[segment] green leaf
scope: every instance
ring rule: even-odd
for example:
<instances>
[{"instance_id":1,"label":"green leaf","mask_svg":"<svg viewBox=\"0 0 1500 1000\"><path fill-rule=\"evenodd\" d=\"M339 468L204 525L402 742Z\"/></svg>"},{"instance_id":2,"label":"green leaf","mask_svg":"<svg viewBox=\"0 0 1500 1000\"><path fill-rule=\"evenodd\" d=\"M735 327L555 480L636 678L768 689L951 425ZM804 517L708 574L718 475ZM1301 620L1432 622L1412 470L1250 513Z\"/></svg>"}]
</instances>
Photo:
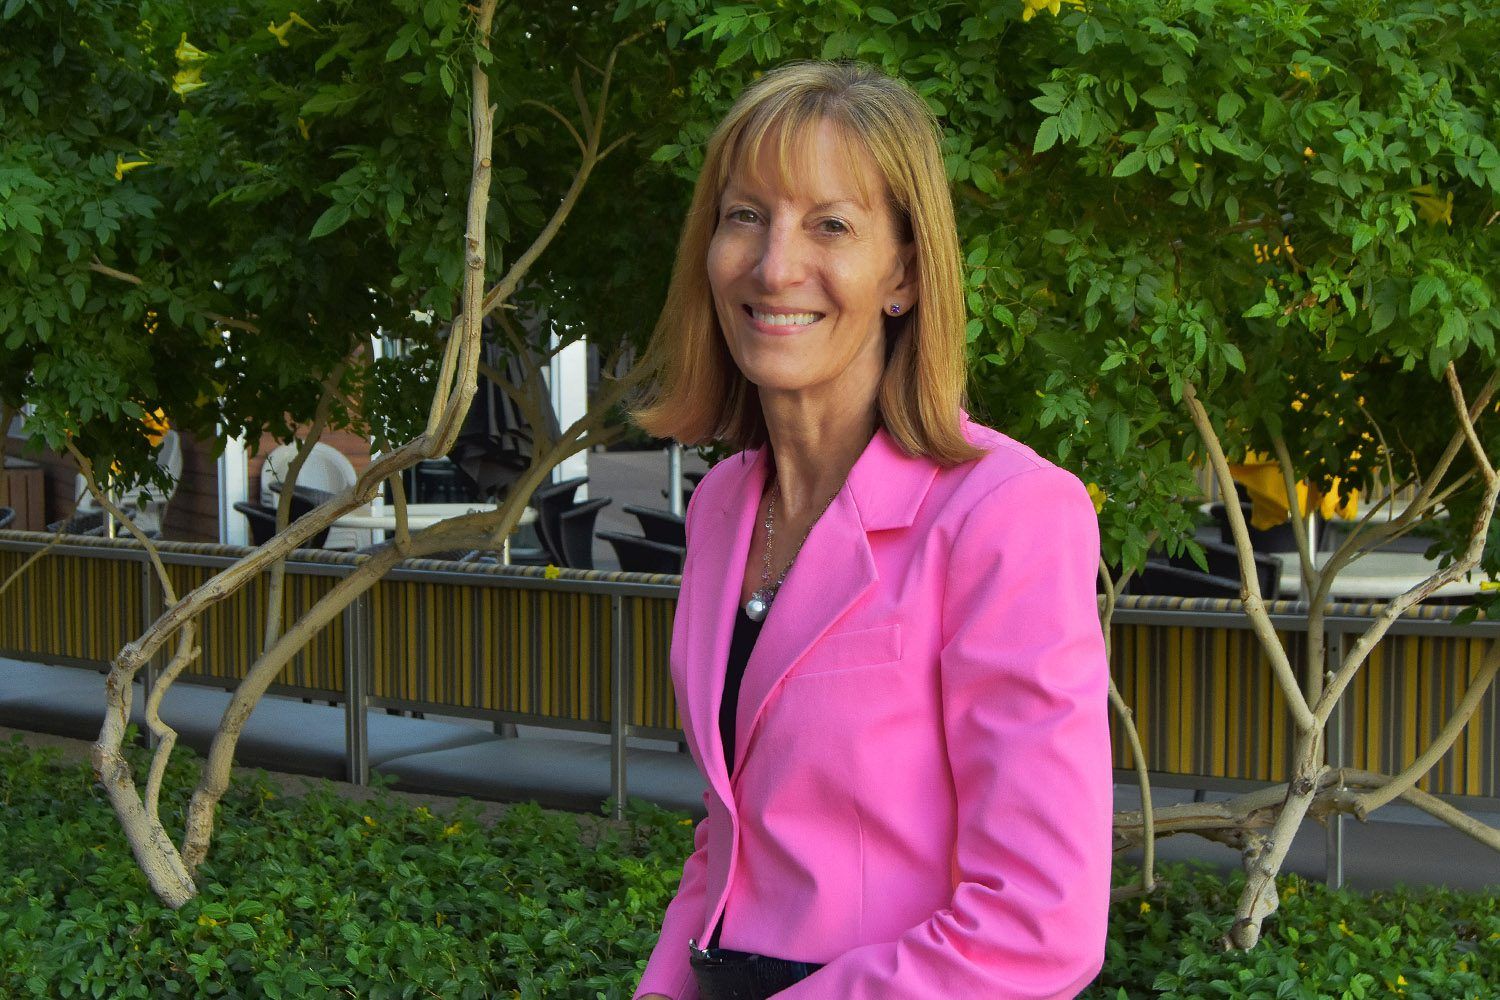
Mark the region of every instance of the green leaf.
<instances>
[{"instance_id":1,"label":"green leaf","mask_svg":"<svg viewBox=\"0 0 1500 1000\"><path fill-rule=\"evenodd\" d=\"M1414 315L1431 302L1444 288L1444 282L1437 276L1429 274L1419 279L1413 289L1409 309L1410 314Z\"/></svg>"},{"instance_id":2,"label":"green leaf","mask_svg":"<svg viewBox=\"0 0 1500 1000\"><path fill-rule=\"evenodd\" d=\"M874 21L878 23L890 25L896 23L898 19L896 15L886 8L878 6L873 6L866 8L865 13Z\"/></svg>"},{"instance_id":3,"label":"green leaf","mask_svg":"<svg viewBox=\"0 0 1500 1000\"><path fill-rule=\"evenodd\" d=\"M308 239L317 239L333 232L343 226L348 220L350 216L350 205L343 203L335 203L322 214L315 223L309 235Z\"/></svg>"},{"instance_id":4,"label":"green leaf","mask_svg":"<svg viewBox=\"0 0 1500 1000\"><path fill-rule=\"evenodd\" d=\"M1111 175L1117 178L1130 176L1140 171L1146 165L1146 154L1138 149L1126 155L1116 166Z\"/></svg>"},{"instance_id":5,"label":"green leaf","mask_svg":"<svg viewBox=\"0 0 1500 1000\"><path fill-rule=\"evenodd\" d=\"M1224 363L1242 373L1246 372L1245 361L1241 352L1234 344L1226 343L1221 346Z\"/></svg>"},{"instance_id":6,"label":"green leaf","mask_svg":"<svg viewBox=\"0 0 1500 1000\"><path fill-rule=\"evenodd\" d=\"M650 157L651 161L660 163L670 161L678 157L683 151L684 147L676 144L667 144L658 148Z\"/></svg>"},{"instance_id":7,"label":"green leaf","mask_svg":"<svg viewBox=\"0 0 1500 1000\"><path fill-rule=\"evenodd\" d=\"M1038 129L1033 148L1033 154L1042 153L1056 144L1059 134L1058 124L1059 120L1055 115L1043 120Z\"/></svg>"}]
</instances>

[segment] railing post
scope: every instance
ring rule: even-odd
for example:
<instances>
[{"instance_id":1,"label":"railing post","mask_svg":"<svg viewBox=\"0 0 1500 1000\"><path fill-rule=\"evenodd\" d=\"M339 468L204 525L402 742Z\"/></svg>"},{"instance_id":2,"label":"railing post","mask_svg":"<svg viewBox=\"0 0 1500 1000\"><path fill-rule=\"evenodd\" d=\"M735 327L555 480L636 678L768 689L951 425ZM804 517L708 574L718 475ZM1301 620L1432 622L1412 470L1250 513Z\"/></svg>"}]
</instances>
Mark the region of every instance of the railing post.
<instances>
[{"instance_id":1,"label":"railing post","mask_svg":"<svg viewBox=\"0 0 1500 1000\"><path fill-rule=\"evenodd\" d=\"M626 694L627 672L624 667L623 618L623 602L620 594L610 594L611 636L611 719L610 726L611 748L611 792L615 800L614 819L623 819L627 794L626 775L626 724L628 700Z\"/></svg>"},{"instance_id":2,"label":"railing post","mask_svg":"<svg viewBox=\"0 0 1500 1000\"><path fill-rule=\"evenodd\" d=\"M1343 863L1343 828L1344 814L1334 810L1326 825L1325 863L1325 882L1330 889L1341 888L1344 880ZM1325 734L1325 759L1329 767L1337 770L1346 766L1344 741L1345 725L1345 708L1349 694L1348 688L1333 706ZM1345 659L1346 635L1342 630L1329 635L1325 634L1325 665L1335 672Z\"/></svg>"},{"instance_id":3,"label":"railing post","mask_svg":"<svg viewBox=\"0 0 1500 1000\"><path fill-rule=\"evenodd\" d=\"M344 634L344 671L347 779L351 784L366 785L369 780L367 713L368 709L368 683L370 675L373 628L370 596L365 592L342 611Z\"/></svg>"}]
</instances>

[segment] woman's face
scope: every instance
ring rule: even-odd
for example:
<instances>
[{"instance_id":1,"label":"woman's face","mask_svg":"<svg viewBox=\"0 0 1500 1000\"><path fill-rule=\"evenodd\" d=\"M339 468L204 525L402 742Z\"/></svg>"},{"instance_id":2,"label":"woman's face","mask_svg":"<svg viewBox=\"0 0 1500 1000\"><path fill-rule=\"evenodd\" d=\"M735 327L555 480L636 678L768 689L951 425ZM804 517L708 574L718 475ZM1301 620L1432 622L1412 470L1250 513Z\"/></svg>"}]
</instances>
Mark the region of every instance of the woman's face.
<instances>
[{"instance_id":1,"label":"woman's face","mask_svg":"<svg viewBox=\"0 0 1500 1000\"><path fill-rule=\"evenodd\" d=\"M720 200L718 224L708 251L708 274L718 317L729 350L743 374L760 389L763 405L778 394L793 394L806 402L871 403L885 364L883 316L894 304L904 316L915 302L915 266L911 244L900 241L884 184L872 159L855 143L844 143L832 123L825 121L807 129L792 154L786 182L780 181L774 151L764 149L755 170L737 165Z\"/></svg>"}]
</instances>

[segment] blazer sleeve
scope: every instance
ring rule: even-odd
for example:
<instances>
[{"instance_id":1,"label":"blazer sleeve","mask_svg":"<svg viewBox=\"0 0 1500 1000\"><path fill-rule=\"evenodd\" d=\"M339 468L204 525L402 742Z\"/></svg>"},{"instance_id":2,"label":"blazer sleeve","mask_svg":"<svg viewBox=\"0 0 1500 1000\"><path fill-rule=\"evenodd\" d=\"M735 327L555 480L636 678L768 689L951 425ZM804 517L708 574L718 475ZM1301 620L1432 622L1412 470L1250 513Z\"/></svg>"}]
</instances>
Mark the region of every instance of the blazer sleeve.
<instances>
[{"instance_id":1,"label":"blazer sleeve","mask_svg":"<svg viewBox=\"0 0 1500 1000\"><path fill-rule=\"evenodd\" d=\"M694 850L685 862L678 890L666 909L660 934L633 998L656 993L678 1000L698 1000L698 991L688 960L688 938L701 932L706 903L707 845L712 841L711 828L715 815L710 803L711 788L703 793L707 814L695 829ZM693 532L694 503L705 490L701 481L689 498L684 516L685 532L690 552ZM683 585L688 585L689 567L685 565Z\"/></svg>"},{"instance_id":2,"label":"blazer sleeve","mask_svg":"<svg viewBox=\"0 0 1500 1000\"><path fill-rule=\"evenodd\" d=\"M1108 728L1108 669L1093 583L1099 555L1097 518L1083 484L1062 469L1030 469L1002 482L970 510L955 538L945 591L939 664L944 732L956 806L951 903L893 941L852 949L780 995L787 1000L984 997L990 1000L1060 1000L1073 997L1097 975L1104 957L1111 863L1112 777Z\"/></svg>"},{"instance_id":3,"label":"blazer sleeve","mask_svg":"<svg viewBox=\"0 0 1500 1000\"><path fill-rule=\"evenodd\" d=\"M661 932L633 997L638 998L648 994L659 993L675 1000L698 1000L698 991L688 960L688 938L700 933L706 904L706 848L710 840L710 827L714 815L712 810L696 827L694 841L695 849L685 862L679 887L665 914ZM704 793L705 806L713 793L711 789Z\"/></svg>"}]
</instances>

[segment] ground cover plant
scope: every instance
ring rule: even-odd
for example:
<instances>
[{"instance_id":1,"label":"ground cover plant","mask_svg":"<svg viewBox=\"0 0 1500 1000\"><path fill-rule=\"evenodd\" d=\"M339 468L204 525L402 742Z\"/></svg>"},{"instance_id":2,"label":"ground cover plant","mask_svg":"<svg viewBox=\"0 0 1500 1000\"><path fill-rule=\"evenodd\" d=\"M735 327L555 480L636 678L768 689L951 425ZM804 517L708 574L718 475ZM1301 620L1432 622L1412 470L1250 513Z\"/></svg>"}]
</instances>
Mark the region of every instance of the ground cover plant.
<instances>
[{"instance_id":1,"label":"ground cover plant","mask_svg":"<svg viewBox=\"0 0 1500 1000\"><path fill-rule=\"evenodd\" d=\"M225 797L219 847L201 868L203 892L176 911L158 901L123 847L118 826L86 763L64 763L56 751L32 749L17 738L0 752L0 997L305 996L591 998L629 997L693 840L691 822L680 814L633 804L624 823L516 805L488 824L471 803L443 813L384 792L363 803L338 796L327 782L289 796L266 778L235 783ZM1330 891L1291 876L1279 880L1283 904L1254 950L1225 952L1217 944L1241 878L1168 867L1156 894L1115 903L1106 969L1084 996L1096 1000L1141 997L1336 997L1481 998L1500 977L1500 904L1493 895L1438 892L1365 895ZM170 814L185 808L187 782L171 781L162 806ZM131 749L131 764L143 771L145 752ZM192 758L178 754L171 767L192 767Z\"/></svg>"}]
</instances>

